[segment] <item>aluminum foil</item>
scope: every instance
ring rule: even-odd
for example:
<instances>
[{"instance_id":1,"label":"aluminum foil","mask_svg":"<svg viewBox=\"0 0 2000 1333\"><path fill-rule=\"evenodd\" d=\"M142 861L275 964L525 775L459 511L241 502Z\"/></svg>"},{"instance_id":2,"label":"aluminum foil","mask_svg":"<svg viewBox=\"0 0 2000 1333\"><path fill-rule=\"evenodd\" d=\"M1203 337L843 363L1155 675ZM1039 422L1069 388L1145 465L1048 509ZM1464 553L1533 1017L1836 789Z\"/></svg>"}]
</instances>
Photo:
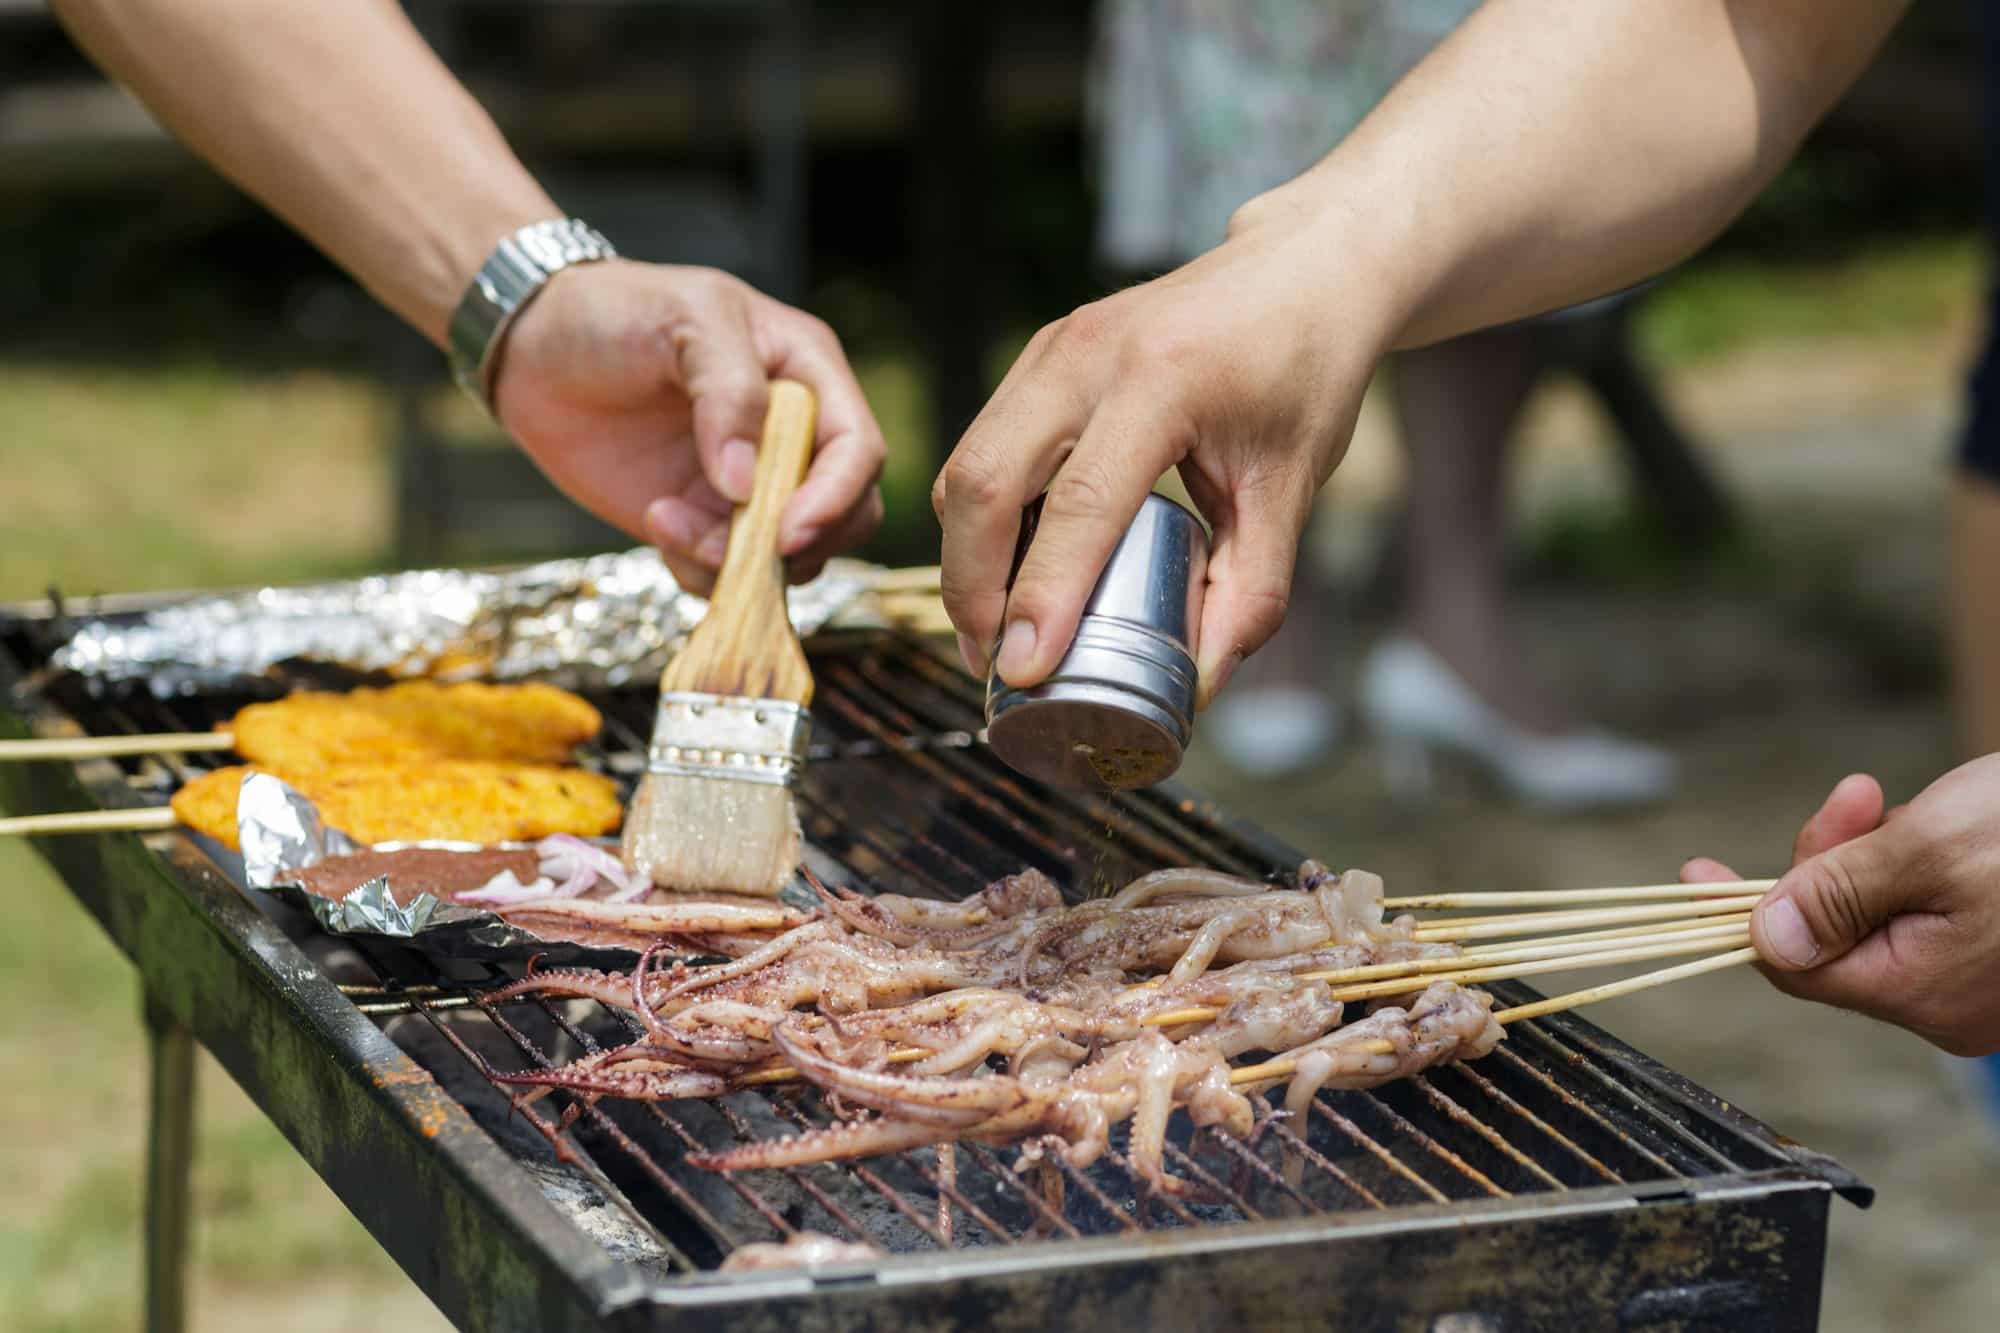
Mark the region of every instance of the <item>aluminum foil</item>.
<instances>
[{"instance_id":1,"label":"aluminum foil","mask_svg":"<svg viewBox=\"0 0 2000 1333\"><path fill-rule=\"evenodd\" d=\"M706 611L706 601L682 590L655 551L649 549L550 562L504 571L429 570L199 597L129 618L88 621L51 658L58 669L111 683L141 682L161 697L237 686L286 662L304 662L396 676L544 681L570 688L610 687L655 678ZM863 605L873 567L858 562L834 560L817 579L787 591L792 619L802 636L842 621L870 623Z\"/></svg>"},{"instance_id":2,"label":"aluminum foil","mask_svg":"<svg viewBox=\"0 0 2000 1333\"><path fill-rule=\"evenodd\" d=\"M452 902L424 892L399 905L387 875L368 881L338 902L278 879L287 872L303 869L327 858L360 850L363 845L339 830L326 827L312 801L273 775L250 773L244 779L238 802L238 830L246 882L252 890L269 893L309 914L325 931L342 936L364 935L408 943L439 959L505 963L538 958L547 965L628 965L635 955L627 949L544 938L489 911ZM481 850L481 845L447 840L376 844L379 851L414 846L463 851ZM795 883L780 896L789 905L809 910L817 905L810 893ZM615 848L615 840L598 840Z\"/></svg>"}]
</instances>

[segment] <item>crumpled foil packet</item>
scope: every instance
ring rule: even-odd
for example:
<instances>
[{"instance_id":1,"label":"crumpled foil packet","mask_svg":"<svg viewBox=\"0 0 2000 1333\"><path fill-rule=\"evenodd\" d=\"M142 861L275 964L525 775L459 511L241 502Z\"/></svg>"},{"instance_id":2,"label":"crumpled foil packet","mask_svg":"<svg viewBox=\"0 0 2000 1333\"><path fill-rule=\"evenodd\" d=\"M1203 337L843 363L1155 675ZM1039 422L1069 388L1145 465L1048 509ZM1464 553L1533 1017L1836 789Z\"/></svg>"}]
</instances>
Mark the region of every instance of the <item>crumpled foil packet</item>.
<instances>
[{"instance_id":1,"label":"crumpled foil packet","mask_svg":"<svg viewBox=\"0 0 2000 1333\"><path fill-rule=\"evenodd\" d=\"M373 879L338 901L278 881L283 874L362 849L363 845L339 830L326 828L314 803L278 778L267 774L247 773L238 797L238 830L246 882L252 890L270 893L308 913L325 931L342 936L364 935L406 942L437 958L495 963L524 962L534 957L547 965L629 965L635 954L628 949L541 937L491 911L450 902L428 893L415 895L406 905L396 902L388 875ZM448 841L378 844L380 850L417 846L465 851L480 850L480 845ZM779 897L789 905L809 910L817 905L810 893L793 884Z\"/></svg>"},{"instance_id":2,"label":"crumpled foil packet","mask_svg":"<svg viewBox=\"0 0 2000 1333\"><path fill-rule=\"evenodd\" d=\"M609 687L656 678L706 610L706 601L682 590L655 550L547 562L508 571L424 570L343 581L204 596L125 619L86 622L51 658L56 669L113 683L142 682L161 697L240 685L284 662L304 662L407 677L539 680L569 688ZM802 636L842 622L872 623L862 605L874 567L858 561L832 561L817 579L787 590L792 620Z\"/></svg>"}]
</instances>

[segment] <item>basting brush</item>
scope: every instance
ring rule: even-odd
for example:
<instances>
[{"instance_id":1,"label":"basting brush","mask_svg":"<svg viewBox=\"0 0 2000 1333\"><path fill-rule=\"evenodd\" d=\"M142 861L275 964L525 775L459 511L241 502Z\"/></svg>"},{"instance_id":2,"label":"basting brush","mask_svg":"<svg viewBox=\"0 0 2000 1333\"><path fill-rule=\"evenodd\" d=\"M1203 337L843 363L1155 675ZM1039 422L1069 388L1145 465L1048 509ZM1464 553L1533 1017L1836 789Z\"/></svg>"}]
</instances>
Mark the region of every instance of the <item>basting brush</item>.
<instances>
[{"instance_id":1,"label":"basting brush","mask_svg":"<svg viewBox=\"0 0 2000 1333\"><path fill-rule=\"evenodd\" d=\"M623 845L626 865L667 890L776 896L800 861L801 834L789 784L805 757L813 682L802 646L788 616L783 564L778 552L779 518L807 469L816 427L816 398L802 383L773 381L749 500L733 517L726 553L706 614L664 673L647 771L627 814Z\"/></svg>"}]
</instances>

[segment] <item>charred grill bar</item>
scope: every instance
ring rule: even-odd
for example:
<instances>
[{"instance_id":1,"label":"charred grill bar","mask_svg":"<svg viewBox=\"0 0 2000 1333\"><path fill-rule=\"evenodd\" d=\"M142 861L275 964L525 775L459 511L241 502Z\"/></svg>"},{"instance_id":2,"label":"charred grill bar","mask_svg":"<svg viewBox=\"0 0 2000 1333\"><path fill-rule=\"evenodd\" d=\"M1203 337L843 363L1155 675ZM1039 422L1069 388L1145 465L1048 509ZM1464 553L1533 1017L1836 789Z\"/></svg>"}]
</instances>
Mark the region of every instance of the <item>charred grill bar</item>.
<instances>
[{"instance_id":1,"label":"charred grill bar","mask_svg":"<svg viewBox=\"0 0 2000 1333\"><path fill-rule=\"evenodd\" d=\"M328 938L286 908L235 887L227 854L169 834L147 846L130 837L46 839L40 847L141 971L152 1009L207 1044L431 1298L463 1326L500 1328L869 1328L1121 1326L1261 1328L1334 1312L1360 1326L1509 1329L1577 1319L1589 1326L1815 1328L1832 1193L1866 1203L1867 1190L1834 1163L1786 1141L1571 1014L1518 1024L1492 1057L1367 1092L1323 1093L1304 1119L1273 1118L1251 1144L1178 1126L1168 1166L1204 1189L1195 1199L1151 1198L1123 1167L1122 1134L1097 1167L1013 1169L1014 1153L967 1145L852 1163L718 1175L688 1166L687 1154L828 1123L818 1095L795 1089L663 1105L524 1098L487 1074L550 1065L630 1037L630 1019L585 1002L484 1002L496 974L482 965L438 965L403 947ZM1176 789L1100 799L1040 791L964 740L981 721L977 688L909 641L861 634L818 644L815 755L799 792L811 867L830 883L949 898L1031 864L1081 896L1171 863L1257 874L1289 873L1299 856ZM90 733L206 730L248 699L103 695L62 681L10 694L0 733L79 726ZM164 801L175 784L220 756L0 768L0 807L19 812ZM883 1259L806 1271L718 1272L732 1251L809 1231L880 1248ZM594 764L630 783L642 765L652 702L639 691L594 697L608 721ZM60 627L44 612L0 622L0 681L13 687L39 667Z\"/></svg>"}]
</instances>

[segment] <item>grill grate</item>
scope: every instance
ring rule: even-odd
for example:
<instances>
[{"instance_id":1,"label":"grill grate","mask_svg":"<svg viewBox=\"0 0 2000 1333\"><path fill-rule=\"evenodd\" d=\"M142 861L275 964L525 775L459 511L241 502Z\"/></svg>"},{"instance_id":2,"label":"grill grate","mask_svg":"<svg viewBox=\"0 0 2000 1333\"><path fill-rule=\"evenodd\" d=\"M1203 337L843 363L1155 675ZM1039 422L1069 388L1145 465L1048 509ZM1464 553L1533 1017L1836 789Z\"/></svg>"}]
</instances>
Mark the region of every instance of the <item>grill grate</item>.
<instances>
[{"instance_id":1,"label":"grill grate","mask_svg":"<svg viewBox=\"0 0 2000 1333\"><path fill-rule=\"evenodd\" d=\"M1018 1245L1039 1240L1257 1222L1307 1214L1351 1214L1720 1178L1799 1165L1753 1126L1690 1109L1701 1094L1568 1016L1517 1024L1491 1057L1366 1092L1326 1092L1297 1120L1268 1112L1249 1144L1177 1121L1168 1166L1198 1188L1185 1198L1151 1197L1126 1167L1122 1131L1103 1161L1082 1171L1053 1159L1018 1171L1015 1152L965 1144L858 1162L719 1176L687 1165L688 1153L830 1123L825 1102L809 1088L738 1094L714 1103L588 1103L562 1091L533 1100L490 1080L490 1070L546 1067L639 1035L635 1019L585 1002L526 998L495 1007L479 991L500 974L482 967L446 976L413 952L376 943L312 939L312 949L350 997L525 1165L588 1184L589 1206L614 1208L623 1245L672 1273L704 1272L739 1246L814 1230L900 1252ZM1160 865L1195 864L1251 876L1289 874L1288 853L1193 798L1159 791L1109 796L1051 793L1028 785L967 739L982 721L978 687L910 641L869 633L816 643L815 757L798 792L810 867L829 884L950 899L1033 864L1078 898L1106 891ZM54 704L94 733L207 730L247 698L95 697L74 681L49 686ZM651 697L634 691L595 696L607 728L587 761L631 784L642 767ZM228 757L186 755L118 761L126 784L160 802L181 782Z\"/></svg>"}]
</instances>

